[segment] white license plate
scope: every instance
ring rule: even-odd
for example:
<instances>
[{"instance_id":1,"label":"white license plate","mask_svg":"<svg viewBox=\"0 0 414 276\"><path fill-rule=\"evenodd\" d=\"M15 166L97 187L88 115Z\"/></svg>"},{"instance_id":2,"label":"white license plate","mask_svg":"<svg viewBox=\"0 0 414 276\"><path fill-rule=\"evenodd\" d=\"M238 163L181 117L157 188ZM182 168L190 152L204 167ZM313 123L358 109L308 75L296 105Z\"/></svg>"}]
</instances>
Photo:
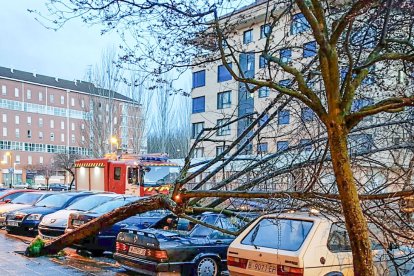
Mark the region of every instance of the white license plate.
<instances>
[{"instance_id":1,"label":"white license plate","mask_svg":"<svg viewBox=\"0 0 414 276\"><path fill-rule=\"evenodd\" d=\"M85 221L81 220L73 220L72 223L73 225L78 226L85 224Z\"/></svg>"},{"instance_id":2,"label":"white license plate","mask_svg":"<svg viewBox=\"0 0 414 276\"><path fill-rule=\"evenodd\" d=\"M146 249L134 247L135 246L130 246L129 251L129 253L133 253L132 254L145 256L146 250Z\"/></svg>"},{"instance_id":3,"label":"white license plate","mask_svg":"<svg viewBox=\"0 0 414 276\"><path fill-rule=\"evenodd\" d=\"M13 226L18 227L19 225L20 224L16 221L7 221L7 225L9 226Z\"/></svg>"},{"instance_id":4,"label":"white license plate","mask_svg":"<svg viewBox=\"0 0 414 276\"><path fill-rule=\"evenodd\" d=\"M277 273L277 265L272 264L263 262L259 262L250 260L248 263L248 269L251 270L262 272L270 273L276 275Z\"/></svg>"}]
</instances>

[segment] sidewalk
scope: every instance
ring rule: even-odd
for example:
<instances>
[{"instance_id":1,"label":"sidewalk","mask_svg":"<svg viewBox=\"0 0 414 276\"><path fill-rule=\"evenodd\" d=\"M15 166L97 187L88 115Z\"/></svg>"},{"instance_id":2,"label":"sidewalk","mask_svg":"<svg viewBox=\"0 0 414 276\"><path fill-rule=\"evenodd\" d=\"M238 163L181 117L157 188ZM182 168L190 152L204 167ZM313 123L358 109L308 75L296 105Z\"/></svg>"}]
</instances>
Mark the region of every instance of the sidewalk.
<instances>
[{"instance_id":1,"label":"sidewalk","mask_svg":"<svg viewBox=\"0 0 414 276\"><path fill-rule=\"evenodd\" d=\"M77 257L52 258L46 257L32 258L28 258L18 253L23 253L27 246L27 244L22 240L15 239L0 232L0 275L3 276L16 275L20 276L25 275L29 276L38 275L53 276L58 275L62 276L67 275L97 275L101 276L118 275L116 276L126 275L122 270L110 264L85 258Z\"/></svg>"}]
</instances>

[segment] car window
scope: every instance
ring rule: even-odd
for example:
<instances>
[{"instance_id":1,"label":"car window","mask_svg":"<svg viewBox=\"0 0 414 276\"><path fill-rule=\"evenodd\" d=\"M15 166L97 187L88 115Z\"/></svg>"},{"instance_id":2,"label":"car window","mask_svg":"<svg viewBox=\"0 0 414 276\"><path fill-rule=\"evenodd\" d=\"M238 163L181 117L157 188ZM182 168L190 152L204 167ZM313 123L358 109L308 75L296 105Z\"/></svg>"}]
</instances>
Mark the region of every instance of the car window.
<instances>
[{"instance_id":1,"label":"car window","mask_svg":"<svg viewBox=\"0 0 414 276\"><path fill-rule=\"evenodd\" d=\"M349 238L347 232L343 223L333 223L331 227L329 235L328 240L327 246L330 251L335 252L342 252L351 251L351 247Z\"/></svg>"},{"instance_id":2,"label":"car window","mask_svg":"<svg viewBox=\"0 0 414 276\"><path fill-rule=\"evenodd\" d=\"M92 195L94 196L83 197L79 200L67 208L69 210L86 211L90 210L107 202L113 199L113 197L111 197L100 195Z\"/></svg>"},{"instance_id":3,"label":"car window","mask_svg":"<svg viewBox=\"0 0 414 276\"><path fill-rule=\"evenodd\" d=\"M8 200L12 200L25 193L23 192L17 192L6 196L2 199L3 201Z\"/></svg>"},{"instance_id":4,"label":"car window","mask_svg":"<svg viewBox=\"0 0 414 276\"><path fill-rule=\"evenodd\" d=\"M268 248L292 251L296 251L301 247L313 225L313 222L309 221L297 220L280 218L263 218L249 232L241 242L242 244Z\"/></svg>"},{"instance_id":5,"label":"car window","mask_svg":"<svg viewBox=\"0 0 414 276\"><path fill-rule=\"evenodd\" d=\"M30 193L24 193L12 200L12 203L17 204L27 204L32 205L36 203L38 199L42 196L42 194Z\"/></svg>"},{"instance_id":6,"label":"car window","mask_svg":"<svg viewBox=\"0 0 414 276\"><path fill-rule=\"evenodd\" d=\"M73 196L74 195L62 194L54 194L36 203L35 206L41 207L60 208L64 206Z\"/></svg>"},{"instance_id":7,"label":"car window","mask_svg":"<svg viewBox=\"0 0 414 276\"><path fill-rule=\"evenodd\" d=\"M193 229L190 234L191 237L205 237L210 235L214 230L208 227L201 225L197 224ZM217 227L222 227L221 223L218 216L214 216L211 215L203 217L202 216L201 221L213 225L219 226ZM216 225L216 221L218 224Z\"/></svg>"},{"instance_id":8,"label":"car window","mask_svg":"<svg viewBox=\"0 0 414 276\"><path fill-rule=\"evenodd\" d=\"M8 191L6 190L4 191L0 191L0 197L8 193Z\"/></svg>"},{"instance_id":9,"label":"car window","mask_svg":"<svg viewBox=\"0 0 414 276\"><path fill-rule=\"evenodd\" d=\"M121 207L132 202L129 200L113 200L115 201L110 201L103 204L89 211L92 213L94 213L101 214L110 212L117 208Z\"/></svg>"}]
</instances>

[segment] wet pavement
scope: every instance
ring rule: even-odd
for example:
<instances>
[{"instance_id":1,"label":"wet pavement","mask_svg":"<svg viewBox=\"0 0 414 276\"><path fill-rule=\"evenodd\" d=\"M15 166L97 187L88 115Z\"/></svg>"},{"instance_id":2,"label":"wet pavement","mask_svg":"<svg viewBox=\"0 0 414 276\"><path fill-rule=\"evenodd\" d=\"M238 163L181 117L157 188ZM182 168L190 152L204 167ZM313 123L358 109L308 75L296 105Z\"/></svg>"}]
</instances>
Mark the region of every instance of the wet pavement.
<instances>
[{"instance_id":1,"label":"wet pavement","mask_svg":"<svg viewBox=\"0 0 414 276\"><path fill-rule=\"evenodd\" d=\"M97 275L101 276L112 275L121 276L132 275L116 265L112 258L90 258L81 256L75 253L75 251L70 249L66 250L67 256L55 258L48 257L28 258L22 255L31 239L6 235L2 230L0 233L0 276L11 275L51 275Z\"/></svg>"}]
</instances>

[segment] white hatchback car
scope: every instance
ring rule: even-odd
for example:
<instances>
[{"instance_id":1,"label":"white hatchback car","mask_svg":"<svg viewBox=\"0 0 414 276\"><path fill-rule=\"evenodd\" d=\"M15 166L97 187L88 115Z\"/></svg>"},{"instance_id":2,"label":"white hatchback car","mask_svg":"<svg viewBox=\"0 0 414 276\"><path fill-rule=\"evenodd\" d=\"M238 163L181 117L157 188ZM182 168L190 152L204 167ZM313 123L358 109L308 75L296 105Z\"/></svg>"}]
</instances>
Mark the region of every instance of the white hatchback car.
<instances>
[{"instance_id":1,"label":"white hatchback car","mask_svg":"<svg viewBox=\"0 0 414 276\"><path fill-rule=\"evenodd\" d=\"M260 217L241 233L229 246L227 260L228 269L231 276L260 275L286 275L293 276L318 275L325 276L353 275L352 254L348 236L343 223L324 215L304 212L296 213L271 214ZM397 275L385 250L378 244L373 243L373 249L376 275ZM407 248L394 250L387 251L400 259L393 259L399 264L403 264L398 270L404 273L413 268L413 262L409 260L414 256L414 250Z\"/></svg>"}]
</instances>

